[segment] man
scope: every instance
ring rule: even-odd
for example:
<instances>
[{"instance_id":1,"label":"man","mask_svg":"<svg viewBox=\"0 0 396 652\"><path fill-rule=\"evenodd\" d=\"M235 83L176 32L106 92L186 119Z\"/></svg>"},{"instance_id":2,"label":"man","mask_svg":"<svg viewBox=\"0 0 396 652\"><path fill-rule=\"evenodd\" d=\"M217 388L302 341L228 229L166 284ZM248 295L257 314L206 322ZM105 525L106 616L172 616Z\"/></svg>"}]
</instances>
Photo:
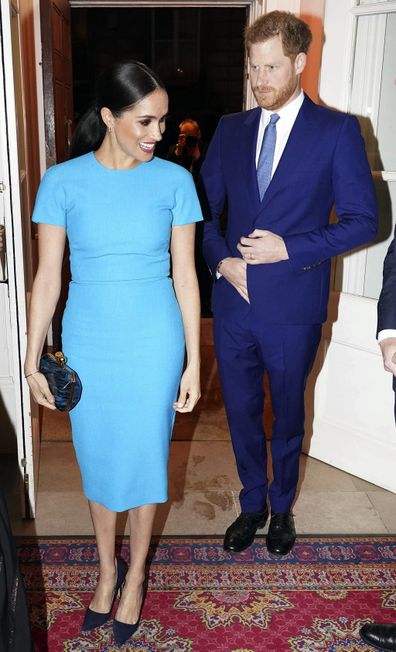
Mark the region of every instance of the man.
<instances>
[{"instance_id":1,"label":"man","mask_svg":"<svg viewBox=\"0 0 396 652\"><path fill-rule=\"evenodd\" d=\"M384 261L383 284L378 304L378 339L383 358L384 368L393 374L393 389L396 390L396 228L394 238L391 243ZM379 650L396 651L396 624L379 624L373 623L364 625L360 632L362 639ZM396 396L395 398L395 423L396 421Z\"/></svg>"},{"instance_id":2,"label":"man","mask_svg":"<svg viewBox=\"0 0 396 652\"><path fill-rule=\"evenodd\" d=\"M396 392L396 227L394 237L390 245L384 261L383 280L383 284L378 304L378 323L377 327L378 339L383 358L384 368L388 371L393 374L393 388ZM395 402L395 423L396 421L396 400Z\"/></svg>"},{"instance_id":3,"label":"man","mask_svg":"<svg viewBox=\"0 0 396 652\"><path fill-rule=\"evenodd\" d=\"M201 167L205 157L207 146L202 140L201 130L198 123L191 118L187 118L180 123L177 143L170 148L168 154L167 159L184 167L191 173L197 186L197 190L199 198L202 204L201 187L199 181L199 175ZM195 252L196 271L199 285L202 317L211 317L211 286L212 288L211 275L203 256L202 250L203 232L203 221L196 225Z\"/></svg>"},{"instance_id":4,"label":"man","mask_svg":"<svg viewBox=\"0 0 396 652\"><path fill-rule=\"evenodd\" d=\"M191 172L196 182L201 166L203 162L206 148L201 139L201 133L198 122L188 117L179 124L179 136L176 144L170 148L167 159L180 164Z\"/></svg>"},{"instance_id":5,"label":"man","mask_svg":"<svg viewBox=\"0 0 396 652\"><path fill-rule=\"evenodd\" d=\"M268 518L267 493L270 501L271 517L267 538L268 552L280 555L288 554L295 543L295 530L291 507L295 497L304 427L304 389L316 354L327 309L331 257L374 238L377 225L375 196L370 171L356 118L314 104L301 90L300 82L312 36L308 25L290 13L275 11L258 18L244 33L249 58L251 87L259 106L253 110L223 117L219 123L201 170L211 217L205 224L204 254L216 280L212 300L216 352L227 414L242 489L240 493L241 514L226 531L223 548L232 551L243 551L253 542L257 529L264 526ZM268 372L274 416L271 445L273 481L268 489L265 435L263 431L263 372ZM226 198L228 207L228 223L224 238L221 232L219 217ZM329 215L334 203L339 223L329 225Z\"/></svg>"}]
</instances>

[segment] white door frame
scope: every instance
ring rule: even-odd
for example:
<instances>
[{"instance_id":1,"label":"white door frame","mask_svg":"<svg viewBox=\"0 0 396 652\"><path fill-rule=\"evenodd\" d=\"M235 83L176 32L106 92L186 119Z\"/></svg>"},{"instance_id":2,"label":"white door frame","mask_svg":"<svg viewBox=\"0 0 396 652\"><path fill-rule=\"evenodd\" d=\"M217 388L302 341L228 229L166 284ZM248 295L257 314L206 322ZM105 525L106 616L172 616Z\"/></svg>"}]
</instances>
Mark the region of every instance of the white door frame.
<instances>
[{"instance_id":1,"label":"white door frame","mask_svg":"<svg viewBox=\"0 0 396 652\"><path fill-rule=\"evenodd\" d=\"M343 0L339 3L335 0L328 0L325 18L328 28L322 56L322 75L320 83L320 98L328 105L346 112L351 111L351 100L352 80L357 23L358 16L392 13L396 11L396 1L388 1L374 0L369 4L358 6L356 0ZM363 296L364 286L364 274L366 265L367 249L363 249L352 254L343 257L342 284L342 292ZM378 69L375 78L370 79L370 84L380 85L380 77L378 70L380 62L376 61L371 66ZM382 178L386 181L396 181L396 171L387 174L381 173ZM375 127L376 121L376 116L372 116L372 121Z\"/></svg>"},{"instance_id":2,"label":"white door frame","mask_svg":"<svg viewBox=\"0 0 396 652\"><path fill-rule=\"evenodd\" d=\"M23 363L26 347L26 295L22 240L21 207L19 189L19 176L17 130L15 110L15 93L12 50L10 0L0 0L1 22L0 46L2 51L0 62L0 83L4 90L4 95L0 93L0 151L5 223L7 254L9 324L10 322L9 377L8 382L12 386L14 396L13 415L14 419L13 424L16 433L18 465L23 482L25 500L22 506L23 516L35 516L35 495L33 461L32 432L30 413L30 396L27 384L23 375Z\"/></svg>"},{"instance_id":3,"label":"white door frame","mask_svg":"<svg viewBox=\"0 0 396 652\"><path fill-rule=\"evenodd\" d=\"M396 477L394 470L396 455L395 425L393 415L394 396L390 374L384 372L381 355L376 340L376 300L363 296L368 248L361 248L357 251L342 257L343 266L341 292L332 294L330 301L329 320L324 326L324 334L314 372L307 391L314 397L314 411L312 437L308 434L305 451L314 457L389 490L396 492ZM325 41L322 59L320 98L324 103L337 109L359 113L355 100L352 107L352 86L358 17L396 11L396 2L372 2L362 5L353 0L327 0L325 14ZM381 53L367 62L367 80L364 73L361 87L362 99L368 83L372 93L382 70ZM378 31L372 42L375 53L383 46ZM370 115L374 129L376 125L375 115ZM312 386L316 376L316 386Z\"/></svg>"}]
</instances>

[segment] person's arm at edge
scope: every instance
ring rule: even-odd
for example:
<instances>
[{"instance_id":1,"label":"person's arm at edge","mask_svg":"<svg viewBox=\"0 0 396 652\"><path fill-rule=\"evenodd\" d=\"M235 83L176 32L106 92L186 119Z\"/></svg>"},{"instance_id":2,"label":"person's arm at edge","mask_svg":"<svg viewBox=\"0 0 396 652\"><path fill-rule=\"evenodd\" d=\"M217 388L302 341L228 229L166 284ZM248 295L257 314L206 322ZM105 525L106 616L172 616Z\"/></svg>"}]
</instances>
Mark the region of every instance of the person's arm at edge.
<instances>
[{"instance_id":1,"label":"person's arm at edge","mask_svg":"<svg viewBox=\"0 0 396 652\"><path fill-rule=\"evenodd\" d=\"M389 247L384 261L383 274L383 283L377 307L378 314L377 337L383 358L384 368L396 377L396 227L395 230L395 235Z\"/></svg>"}]
</instances>

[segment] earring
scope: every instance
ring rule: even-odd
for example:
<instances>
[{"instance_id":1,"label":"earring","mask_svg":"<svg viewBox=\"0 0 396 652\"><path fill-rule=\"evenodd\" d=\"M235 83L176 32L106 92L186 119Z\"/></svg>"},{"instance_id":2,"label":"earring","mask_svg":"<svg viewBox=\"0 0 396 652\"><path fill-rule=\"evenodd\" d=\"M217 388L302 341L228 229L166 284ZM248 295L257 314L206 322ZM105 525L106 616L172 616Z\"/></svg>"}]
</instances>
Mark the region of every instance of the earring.
<instances>
[{"instance_id":1,"label":"earring","mask_svg":"<svg viewBox=\"0 0 396 652\"><path fill-rule=\"evenodd\" d=\"M112 127L110 126L108 126L108 131L110 135L112 132Z\"/></svg>"}]
</instances>

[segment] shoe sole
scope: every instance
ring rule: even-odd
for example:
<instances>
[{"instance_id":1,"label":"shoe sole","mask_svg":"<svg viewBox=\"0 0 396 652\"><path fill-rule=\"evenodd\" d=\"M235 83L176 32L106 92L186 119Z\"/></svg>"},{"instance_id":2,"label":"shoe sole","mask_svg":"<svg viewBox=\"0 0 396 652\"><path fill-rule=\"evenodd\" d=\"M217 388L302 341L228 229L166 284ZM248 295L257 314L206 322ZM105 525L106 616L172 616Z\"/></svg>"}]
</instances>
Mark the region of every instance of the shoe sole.
<instances>
[{"instance_id":1,"label":"shoe sole","mask_svg":"<svg viewBox=\"0 0 396 652\"><path fill-rule=\"evenodd\" d=\"M363 641L368 645L369 645L374 649L379 651L380 652L389 652L386 648L380 647L379 647L375 644L369 641L364 635L360 633L360 636Z\"/></svg>"},{"instance_id":2,"label":"shoe sole","mask_svg":"<svg viewBox=\"0 0 396 652\"><path fill-rule=\"evenodd\" d=\"M295 544L295 541L293 544L287 552L279 552L271 551L267 545L267 549L268 553L276 557L283 557L287 555L292 551Z\"/></svg>"},{"instance_id":3,"label":"shoe sole","mask_svg":"<svg viewBox=\"0 0 396 652\"><path fill-rule=\"evenodd\" d=\"M233 547L223 546L223 550L227 552L238 553L243 551L249 548L252 544L254 540L252 542L247 545L243 547L237 547L239 548Z\"/></svg>"}]
</instances>

